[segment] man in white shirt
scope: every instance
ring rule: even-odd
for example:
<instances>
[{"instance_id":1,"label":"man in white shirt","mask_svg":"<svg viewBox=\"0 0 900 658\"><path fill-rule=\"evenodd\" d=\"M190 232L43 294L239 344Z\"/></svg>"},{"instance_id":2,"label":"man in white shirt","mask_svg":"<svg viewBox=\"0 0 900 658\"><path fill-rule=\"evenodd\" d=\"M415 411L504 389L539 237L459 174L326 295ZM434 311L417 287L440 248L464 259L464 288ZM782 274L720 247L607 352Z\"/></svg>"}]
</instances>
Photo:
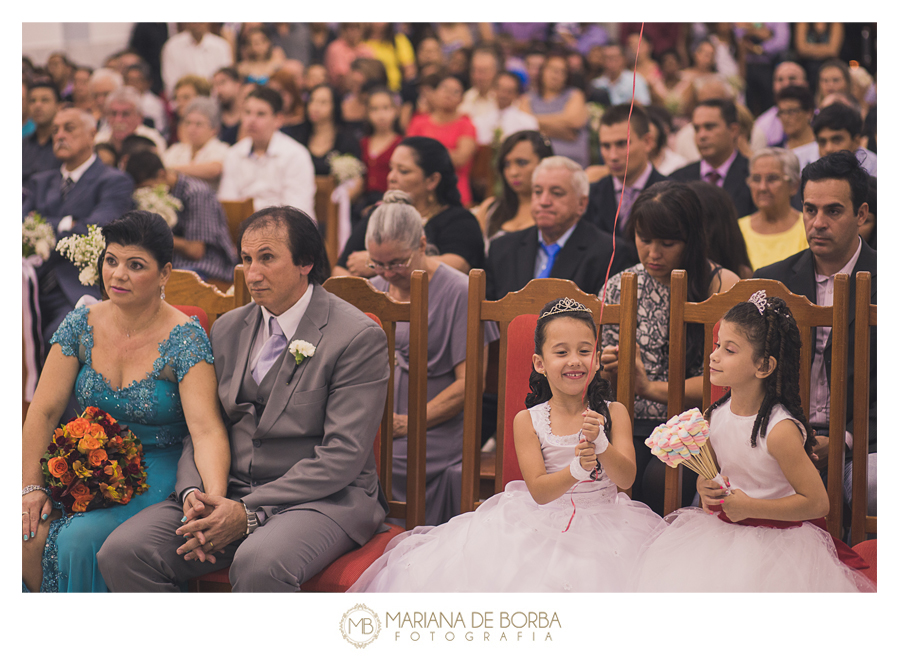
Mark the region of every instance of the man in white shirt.
<instances>
[{"instance_id":1,"label":"man in white shirt","mask_svg":"<svg viewBox=\"0 0 900 658\"><path fill-rule=\"evenodd\" d=\"M315 174L311 156L304 146L279 131L283 121L281 94L265 87L257 87L248 94L242 109L242 122L247 136L230 148L225 158L218 196L220 200L254 199L254 209L284 205L296 207L314 218Z\"/></svg>"},{"instance_id":2,"label":"man in white shirt","mask_svg":"<svg viewBox=\"0 0 900 658\"><path fill-rule=\"evenodd\" d=\"M497 123L499 111L493 87L500 67L499 57L495 49L490 46L480 46L473 51L470 68L470 79L473 86L463 94L463 99L458 111L469 116L476 128L477 134L476 140L479 145L490 145L493 140L493 132L489 125Z\"/></svg>"},{"instance_id":3,"label":"man in white shirt","mask_svg":"<svg viewBox=\"0 0 900 658\"><path fill-rule=\"evenodd\" d=\"M872 176L877 176L877 161L876 154L861 146L863 122L859 111L843 102L836 100L829 105L821 108L812 121L812 128L816 138L814 142L792 149L800 161L801 170L809 163L827 155L842 150L847 150L854 153L867 173Z\"/></svg>"},{"instance_id":4,"label":"man in white shirt","mask_svg":"<svg viewBox=\"0 0 900 658\"><path fill-rule=\"evenodd\" d=\"M622 47L618 44L608 44L603 46L604 60L604 74L591 83L593 87L607 90L612 104L620 104L632 101L632 90L635 100L645 106L650 105L651 101L648 84L640 73L634 73L631 69L626 70L624 53Z\"/></svg>"},{"instance_id":5,"label":"man in white shirt","mask_svg":"<svg viewBox=\"0 0 900 658\"><path fill-rule=\"evenodd\" d=\"M184 75L193 74L211 79L216 71L233 63L233 55L230 46L226 40L209 32L209 23L185 23L185 30L173 36L164 44L161 54L161 73L168 96L173 96L175 83Z\"/></svg>"}]
</instances>

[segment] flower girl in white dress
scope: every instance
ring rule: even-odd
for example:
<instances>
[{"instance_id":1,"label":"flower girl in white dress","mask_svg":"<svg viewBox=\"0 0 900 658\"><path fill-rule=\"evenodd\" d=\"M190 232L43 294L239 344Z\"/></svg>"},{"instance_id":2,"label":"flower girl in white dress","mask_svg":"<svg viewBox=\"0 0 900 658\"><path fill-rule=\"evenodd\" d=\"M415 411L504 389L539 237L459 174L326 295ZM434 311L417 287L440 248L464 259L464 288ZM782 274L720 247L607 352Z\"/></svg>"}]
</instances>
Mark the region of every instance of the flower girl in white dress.
<instances>
[{"instance_id":1,"label":"flower girl in white dress","mask_svg":"<svg viewBox=\"0 0 900 658\"><path fill-rule=\"evenodd\" d=\"M710 441L722 475L730 486L727 491L712 481L699 478L696 485L704 508L683 508L667 516L655 536L642 551L636 578L636 591L773 592L872 591L871 581L839 560L838 545L849 565L860 559L848 547L834 540L821 526L830 505L825 487L809 455L815 438L802 409L799 392L800 334L791 312L781 298L768 298L762 290L730 310L720 322L718 340L709 362L711 383L731 389L706 412L710 425Z\"/></svg>"},{"instance_id":2,"label":"flower girl in white dress","mask_svg":"<svg viewBox=\"0 0 900 658\"><path fill-rule=\"evenodd\" d=\"M438 527L418 527L393 539L383 556L365 572L349 591L438 592L625 592L630 584L639 549L662 519L647 507L616 491L631 486L636 470L630 419L623 404L605 402L609 384L599 376L599 361L594 353L596 330L590 310L578 303L563 298L545 305L535 331L535 351L526 411L519 412L514 423L516 453L524 480L509 483L504 492L493 496L473 512L461 515ZM589 377L587 405L582 398Z\"/></svg>"}]
</instances>

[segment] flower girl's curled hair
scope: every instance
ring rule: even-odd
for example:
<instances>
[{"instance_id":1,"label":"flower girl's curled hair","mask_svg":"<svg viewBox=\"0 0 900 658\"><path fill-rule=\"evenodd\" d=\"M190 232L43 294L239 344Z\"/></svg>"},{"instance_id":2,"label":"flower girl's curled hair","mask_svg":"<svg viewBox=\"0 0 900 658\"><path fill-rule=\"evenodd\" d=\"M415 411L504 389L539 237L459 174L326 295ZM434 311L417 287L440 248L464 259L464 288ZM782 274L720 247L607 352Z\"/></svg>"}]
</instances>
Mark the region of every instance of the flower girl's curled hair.
<instances>
[{"instance_id":1,"label":"flower girl's curled hair","mask_svg":"<svg viewBox=\"0 0 900 658\"><path fill-rule=\"evenodd\" d=\"M732 323L745 335L752 345L755 359L767 359L772 355L776 360L776 368L764 381L764 397L751 432L751 446L755 447L760 433L765 432L773 407L780 402L803 427L805 432L804 447L809 454L815 442L812 429L804 412L800 396L800 362L801 340L799 329L787 304L780 298L763 296L762 300L738 303L725 314L721 321ZM730 398L730 390L707 409L705 416L708 422L712 411Z\"/></svg>"},{"instance_id":2,"label":"flower girl's curled hair","mask_svg":"<svg viewBox=\"0 0 900 658\"><path fill-rule=\"evenodd\" d=\"M583 322L591 331L595 337L597 333L596 326L592 313L588 310L570 310L556 311L560 304L568 300L556 299L549 302L542 308L535 330L535 342L534 353L541 356L546 337L547 326L558 318L567 317ZM609 396L610 388L609 382L601 377L601 370L598 370L587 389L587 400L589 408L601 415L605 420L605 430L609 437L612 428L611 419L606 401ZM529 386L532 391L526 395L525 405L529 408L550 400L553 396L550 386L545 376L537 372L532 365L532 370L529 380ZM599 361L599 354L595 354L593 358Z\"/></svg>"}]
</instances>

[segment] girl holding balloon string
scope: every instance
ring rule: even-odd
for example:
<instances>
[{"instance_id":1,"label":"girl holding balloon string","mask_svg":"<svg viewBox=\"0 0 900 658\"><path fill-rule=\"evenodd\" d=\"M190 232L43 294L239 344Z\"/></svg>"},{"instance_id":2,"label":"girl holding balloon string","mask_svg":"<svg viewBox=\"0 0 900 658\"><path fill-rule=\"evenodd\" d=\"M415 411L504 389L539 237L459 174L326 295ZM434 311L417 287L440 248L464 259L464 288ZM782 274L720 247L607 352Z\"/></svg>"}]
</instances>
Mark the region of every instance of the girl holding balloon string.
<instances>
[{"instance_id":1,"label":"girl holding balloon string","mask_svg":"<svg viewBox=\"0 0 900 658\"><path fill-rule=\"evenodd\" d=\"M600 368L595 349L596 328L589 308L568 298L548 302L539 316L535 333L535 348L526 406L514 419L515 450L524 479L509 483L504 491L490 498L475 511L452 518L448 523L434 527L418 527L393 539L383 556L365 572L349 591L440 592L462 591L503 592L628 591L639 549L662 519L645 505L617 492L617 487L628 488L634 479L635 463L630 420L623 404L607 401L610 385L597 374Z\"/></svg>"},{"instance_id":2,"label":"girl holding balloon string","mask_svg":"<svg viewBox=\"0 0 900 658\"><path fill-rule=\"evenodd\" d=\"M727 487L701 477L696 481L703 508L683 508L666 517L666 522L642 550L636 577L637 591L805 591L872 591L871 582L846 564L863 567L852 550L839 560L838 545L817 521L829 511L827 492L810 457L814 436L803 410L799 396L800 332L787 305L779 298L768 298L761 290L748 301L737 304L721 320L716 346L709 361L711 383L731 389L705 412L711 428L709 438Z\"/></svg>"}]
</instances>

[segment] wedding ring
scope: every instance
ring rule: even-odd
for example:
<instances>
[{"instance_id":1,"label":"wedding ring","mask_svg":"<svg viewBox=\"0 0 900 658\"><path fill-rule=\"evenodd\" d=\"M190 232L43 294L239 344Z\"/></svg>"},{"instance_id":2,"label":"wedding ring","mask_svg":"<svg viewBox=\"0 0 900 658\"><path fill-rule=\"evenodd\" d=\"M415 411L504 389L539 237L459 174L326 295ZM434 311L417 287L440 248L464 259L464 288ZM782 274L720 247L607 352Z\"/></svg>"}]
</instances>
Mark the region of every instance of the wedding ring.
<instances>
[{"instance_id":1,"label":"wedding ring","mask_svg":"<svg viewBox=\"0 0 900 658\"><path fill-rule=\"evenodd\" d=\"M208 542L211 551L214 551L214 545L212 541L211 540Z\"/></svg>"},{"instance_id":2,"label":"wedding ring","mask_svg":"<svg viewBox=\"0 0 900 658\"><path fill-rule=\"evenodd\" d=\"M23 513L22 511L22 515L30 515L30 512L28 511L24 511Z\"/></svg>"}]
</instances>

